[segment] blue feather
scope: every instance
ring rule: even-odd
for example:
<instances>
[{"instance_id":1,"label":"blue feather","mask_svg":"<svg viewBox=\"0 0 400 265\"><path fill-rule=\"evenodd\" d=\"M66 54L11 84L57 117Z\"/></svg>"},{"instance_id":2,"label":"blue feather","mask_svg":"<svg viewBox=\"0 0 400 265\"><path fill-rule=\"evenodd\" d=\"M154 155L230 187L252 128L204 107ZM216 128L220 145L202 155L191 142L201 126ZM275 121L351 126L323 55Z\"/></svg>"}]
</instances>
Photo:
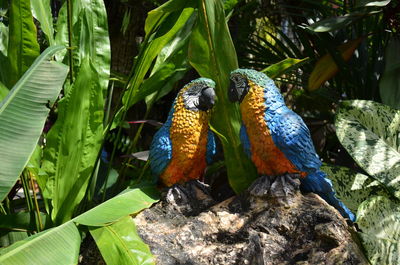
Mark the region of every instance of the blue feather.
<instances>
[{"instance_id":1,"label":"blue feather","mask_svg":"<svg viewBox=\"0 0 400 265\"><path fill-rule=\"evenodd\" d=\"M296 167L299 170L308 173L312 173L319 169L322 164L316 152L312 142L310 132L300 116L299 116L285 106L283 106L276 111L270 120L267 120L267 124L270 129L272 138L275 144Z\"/></svg>"},{"instance_id":2,"label":"blue feather","mask_svg":"<svg viewBox=\"0 0 400 265\"><path fill-rule=\"evenodd\" d=\"M332 183L327 177L325 173L319 170L317 172L310 174L305 178L301 178L301 190L305 192L312 192L317 194L323 199L338 210L341 214L343 216L349 219L354 222L356 218L354 214L340 201L336 198Z\"/></svg>"},{"instance_id":3,"label":"blue feather","mask_svg":"<svg viewBox=\"0 0 400 265\"><path fill-rule=\"evenodd\" d=\"M150 163L150 167L153 173L157 176L161 174L168 165L171 160L172 156L172 145L170 137L170 128L172 123L172 119L174 111L175 101L169 113L167 120L164 124L154 136L150 147L149 158Z\"/></svg>"},{"instance_id":4,"label":"blue feather","mask_svg":"<svg viewBox=\"0 0 400 265\"><path fill-rule=\"evenodd\" d=\"M207 142L206 159L207 164L209 164L209 165L214 162L215 156L217 152L216 145L215 137L213 132L210 130L208 131Z\"/></svg>"},{"instance_id":5,"label":"blue feather","mask_svg":"<svg viewBox=\"0 0 400 265\"><path fill-rule=\"evenodd\" d=\"M242 145L244 149L245 154L250 158L251 158L251 147L250 142L245 125L243 123L240 129L240 138Z\"/></svg>"}]
</instances>

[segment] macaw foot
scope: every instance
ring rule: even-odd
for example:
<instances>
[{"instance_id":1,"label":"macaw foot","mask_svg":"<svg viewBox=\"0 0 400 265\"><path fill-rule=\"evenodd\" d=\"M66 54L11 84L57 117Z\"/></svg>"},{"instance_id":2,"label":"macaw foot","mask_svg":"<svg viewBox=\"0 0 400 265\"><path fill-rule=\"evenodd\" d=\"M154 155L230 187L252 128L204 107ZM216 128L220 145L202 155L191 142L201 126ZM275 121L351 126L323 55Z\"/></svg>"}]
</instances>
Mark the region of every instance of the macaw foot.
<instances>
[{"instance_id":1,"label":"macaw foot","mask_svg":"<svg viewBox=\"0 0 400 265\"><path fill-rule=\"evenodd\" d=\"M197 215L205 209L215 204L215 201L212 199L209 185L203 183L197 180L192 180L182 184L176 184L169 188L166 193L165 197L165 201L169 207L173 208L173 212L178 212L186 216L193 216Z\"/></svg>"},{"instance_id":2,"label":"macaw foot","mask_svg":"<svg viewBox=\"0 0 400 265\"><path fill-rule=\"evenodd\" d=\"M255 197L271 197L276 198L279 202L290 203L290 197L295 194L299 190L300 182L299 177L301 176L298 174L286 174L279 176L262 176L255 181L253 183L248 189L251 195Z\"/></svg>"}]
</instances>

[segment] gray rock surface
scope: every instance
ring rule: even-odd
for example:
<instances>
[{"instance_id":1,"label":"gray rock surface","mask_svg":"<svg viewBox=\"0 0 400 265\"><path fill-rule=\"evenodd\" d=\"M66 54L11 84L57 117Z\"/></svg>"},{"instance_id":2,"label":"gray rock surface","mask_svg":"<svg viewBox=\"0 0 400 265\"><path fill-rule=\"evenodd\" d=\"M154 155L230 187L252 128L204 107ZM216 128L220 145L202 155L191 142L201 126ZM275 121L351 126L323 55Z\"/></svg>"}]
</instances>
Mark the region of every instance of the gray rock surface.
<instances>
[{"instance_id":1,"label":"gray rock surface","mask_svg":"<svg viewBox=\"0 0 400 265\"><path fill-rule=\"evenodd\" d=\"M189 264L193 265L202 264L254 264L368 264L362 252L359 248L353 227L349 226L337 211L316 195L312 194L301 194L298 188L300 182L290 176L282 176L272 180L266 177L260 178L242 195L230 198L220 203L215 202L209 194L208 187L197 182L191 182L181 186L176 186L169 189L163 197L162 201L134 217L139 233L143 239L150 247L157 260L157 264L164 265Z\"/></svg>"}]
</instances>

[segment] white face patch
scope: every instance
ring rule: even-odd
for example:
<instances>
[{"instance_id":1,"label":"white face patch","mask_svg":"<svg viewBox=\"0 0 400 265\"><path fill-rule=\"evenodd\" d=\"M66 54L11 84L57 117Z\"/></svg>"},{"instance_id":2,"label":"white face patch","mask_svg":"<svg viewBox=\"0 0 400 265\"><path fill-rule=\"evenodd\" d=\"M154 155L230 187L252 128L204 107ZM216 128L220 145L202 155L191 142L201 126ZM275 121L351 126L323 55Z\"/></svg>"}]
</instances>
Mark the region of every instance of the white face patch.
<instances>
[{"instance_id":1,"label":"white face patch","mask_svg":"<svg viewBox=\"0 0 400 265\"><path fill-rule=\"evenodd\" d=\"M245 88L247 84L245 83L247 83L245 79L245 78L240 75L235 75L233 78L233 80L236 86L236 88L240 90L241 91L243 91Z\"/></svg>"},{"instance_id":2,"label":"white face patch","mask_svg":"<svg viewBox=\"0 0 400 265\"><path fill-rule=\"evenodd\" d=\"M201 94L202 89L207 87L208 86L202 83L196 83L198 84L194 84L187 89L182 95L184 103L186 109L194 111L199 111L198 107L199 103L199 99Z\"/></svg>"},{"instance_id":3,"label":"white face patch","mask_svg":"<svg viewBox=\"0 0 400 265\"><path fill-rule=\"evenodd\" d=\"M241 102L248 91L248 84L247 79L243 76L239 74L237 74L233 76L232 75L231 80L234 82L238 98L239 102Z\"/></svg>"}]
</instances>

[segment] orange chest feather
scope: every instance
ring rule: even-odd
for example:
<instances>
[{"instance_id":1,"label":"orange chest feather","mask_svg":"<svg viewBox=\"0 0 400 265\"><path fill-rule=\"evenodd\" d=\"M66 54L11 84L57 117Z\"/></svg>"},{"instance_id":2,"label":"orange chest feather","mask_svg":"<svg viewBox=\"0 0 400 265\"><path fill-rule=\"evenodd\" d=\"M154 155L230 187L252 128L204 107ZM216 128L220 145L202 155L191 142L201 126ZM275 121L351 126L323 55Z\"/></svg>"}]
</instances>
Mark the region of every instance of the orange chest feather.
<instances>
[{"instance_id":1,"label":"orange chest feather","mask_svg":"<svg viewBox=\"0 0 400 265\"><path fill-rule=\"evenodd\" d=\"M250 81L249 80L250 89L240 105L243 123L244 123L251 145L251 158L257 169L259 174L268 175L281 175L287 173L296 173L300 172L296 168L274 144L271 134L264 117L265 115L265 101L263 88Z\"/></svg>"},{"instance_id":2,"label":"orange chest feather","mask_svg":"<svg viewBox=\"0 0 400 265\"><path fill-rule=\"evenodd\" d=\"M203 175L206 165L206 149L207 144L209 112L187 110L184 106L182 97L178 97L175 105L175 109L172 120L172 124L170 130L170 136L172 144L172 157L168 166L162 175L161 178L166 185L169 186L176 183L181 183L193 179L198 179Z\"/></svg>"}]
</instances>

